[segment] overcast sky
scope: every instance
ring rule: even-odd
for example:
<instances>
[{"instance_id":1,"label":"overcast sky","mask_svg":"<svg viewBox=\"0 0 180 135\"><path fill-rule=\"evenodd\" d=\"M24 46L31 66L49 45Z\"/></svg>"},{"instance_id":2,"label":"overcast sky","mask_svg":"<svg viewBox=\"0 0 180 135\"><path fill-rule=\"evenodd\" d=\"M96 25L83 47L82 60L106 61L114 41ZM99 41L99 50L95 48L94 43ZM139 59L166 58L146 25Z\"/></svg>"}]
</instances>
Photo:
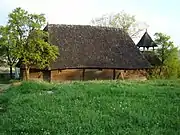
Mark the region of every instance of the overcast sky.
<instances>
[{"instance_id":1,"label":"overcast sky","mask_svg":"<svg viewBox=\"0 0 180 135\"><path fill-rule=\"evenodd\" d=\"M145 22L149 25L148 31L153 38L154 32L162 32L171 36L176 45L180 46L180 39L179 35L180 27L180 0L0 0L0 25L5 24L7 20L7 16L11 11L17 7L21 7L26 10L27 10L31 13L39 13L37 14L44 13L49 23L68 24L89 24L92 18L100 16L103 14L114 12L118 12L122 10L133 15L135 15L137 20Z\"/></svg>"}]
</instances>

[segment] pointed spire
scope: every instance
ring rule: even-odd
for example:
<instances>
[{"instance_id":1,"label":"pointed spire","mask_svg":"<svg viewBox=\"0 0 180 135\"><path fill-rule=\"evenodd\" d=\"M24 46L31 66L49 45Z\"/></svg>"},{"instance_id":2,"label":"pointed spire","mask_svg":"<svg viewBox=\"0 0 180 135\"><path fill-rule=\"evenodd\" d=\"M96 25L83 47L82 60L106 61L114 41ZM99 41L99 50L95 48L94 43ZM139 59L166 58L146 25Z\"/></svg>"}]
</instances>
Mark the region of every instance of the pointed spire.
<instances>
[{"instance_id":1,"label":"pointed spire","mask_svg":"<svg viewBox=\"0 0 180 135\"><path fill-rule=\"evenodd\" d=\"M137 45L139 47L147 47L145 48L149 47L147 48L152 47L157 47L157 46L154 42L150 36L147 32L147 28L146 31L140 40Z\"/></svg>"}]
</instances>

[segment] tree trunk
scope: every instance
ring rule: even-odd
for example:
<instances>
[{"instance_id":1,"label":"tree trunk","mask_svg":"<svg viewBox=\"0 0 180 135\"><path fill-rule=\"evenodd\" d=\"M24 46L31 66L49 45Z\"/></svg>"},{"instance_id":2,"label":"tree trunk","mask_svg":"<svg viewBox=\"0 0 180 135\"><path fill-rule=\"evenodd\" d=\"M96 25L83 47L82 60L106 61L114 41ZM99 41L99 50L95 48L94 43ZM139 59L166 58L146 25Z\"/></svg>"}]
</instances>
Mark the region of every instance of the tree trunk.
<instances>
[{"instance_id":1,"label":"tree trunk","mask_svg":"<svg viewBox=\"0 0 180 135\"><path fill-rule=\"evenodd\" d=\"M12 66L11 64L10 67L10 79L13 79Z\"/></svg>"},{"instance_id":2,"label":"tree trunk","mask_svg":"<svg viewBox=\"0 0 180 135\"><path fill-rule=\"evenodd\" d=\"M28 81L29 79L29 69L30 69L26 64L25 69L25 80Z\"/></svg>"},{"instance_id":3,"label":"tree trunk","mask_svg":"<svg viewBox=\"0 0 180 135\"><path fill-rule=\"evenodd\" d=\"M159 71L159 76L161 76L162 70L163 67L161 65Z\"/></svg>"}]
</instances>

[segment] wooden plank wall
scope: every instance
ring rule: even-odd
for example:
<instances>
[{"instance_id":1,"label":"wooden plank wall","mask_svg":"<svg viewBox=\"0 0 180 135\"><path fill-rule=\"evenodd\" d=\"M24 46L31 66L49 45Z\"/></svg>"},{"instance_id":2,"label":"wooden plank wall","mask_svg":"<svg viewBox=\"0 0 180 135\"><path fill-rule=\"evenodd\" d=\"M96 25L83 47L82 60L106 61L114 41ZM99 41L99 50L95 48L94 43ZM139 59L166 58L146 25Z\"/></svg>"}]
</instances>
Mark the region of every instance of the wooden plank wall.
<instances>
[{"instance_id":1,"label":"wooden plank wall","mask_svg":"<svg viewBox=\"0 0 180 135\"><path fill-rule=\"evenodd\" d=\"M122 70L104 69L101 70L97 69L85 69L83 73L83 69L67 69L65 70L61 70L45 71L31 70L30 73L30 79L33 80L41 80L50 81L54 81L58 82L58 81L75 80L106 80L119 79L123 80L124 79L137 79L141 78L146 79L147 74L145 70L125 70L127 71Z\"/></svg>"},{"instance_id":2,"label":"wooden plank wall","mask_svg":"<svg viewBox=\"0 0 180 135\"><path fill-rule=\"evenodd\" d=\"M121 79L135 79L142 78L142 77L146 78L146 74L144 70L132 70L126 71L122 70L104 69L100 70L96 69L85 69L84 73L83 70L84 69L67 69L65 70L57 70L51 71L51 80L53 81L57 81L74 80L104 80Z\"/></svg>"}]
</instances>

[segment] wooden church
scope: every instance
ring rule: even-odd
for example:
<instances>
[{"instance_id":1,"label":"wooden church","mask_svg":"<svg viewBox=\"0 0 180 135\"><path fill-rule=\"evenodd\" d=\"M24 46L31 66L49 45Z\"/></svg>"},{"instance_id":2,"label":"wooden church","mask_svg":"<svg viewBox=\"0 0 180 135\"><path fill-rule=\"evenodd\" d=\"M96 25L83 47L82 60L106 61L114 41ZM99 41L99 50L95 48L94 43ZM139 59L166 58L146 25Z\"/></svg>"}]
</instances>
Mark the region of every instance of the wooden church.
<instances>
[{"instance_id":1,"label":"wooden church","mask_svg":"<svg viewBox=\"0 0 180 135\"><path fill-rule=\"evenodd\" d=\"M37 80L54 81L79 80L100 80L123 79L128 79L147 78L147 71L153 68L153 66L157 66L160 61L153 51L157 46L146 31L136 46L130 36L119 28L101 27L97 26L79 25L66 25L52 24L48 24L44 30L48 32L49 36L48 42L57 46L58 46L60 55L55 62L51 63L51 64L48 68L44 69L31 68L30 71L29 76L31 80ZM25 70L23 66L24 65L20 65L20 76L23 80Z\"/></svg>"}]
</instances>

